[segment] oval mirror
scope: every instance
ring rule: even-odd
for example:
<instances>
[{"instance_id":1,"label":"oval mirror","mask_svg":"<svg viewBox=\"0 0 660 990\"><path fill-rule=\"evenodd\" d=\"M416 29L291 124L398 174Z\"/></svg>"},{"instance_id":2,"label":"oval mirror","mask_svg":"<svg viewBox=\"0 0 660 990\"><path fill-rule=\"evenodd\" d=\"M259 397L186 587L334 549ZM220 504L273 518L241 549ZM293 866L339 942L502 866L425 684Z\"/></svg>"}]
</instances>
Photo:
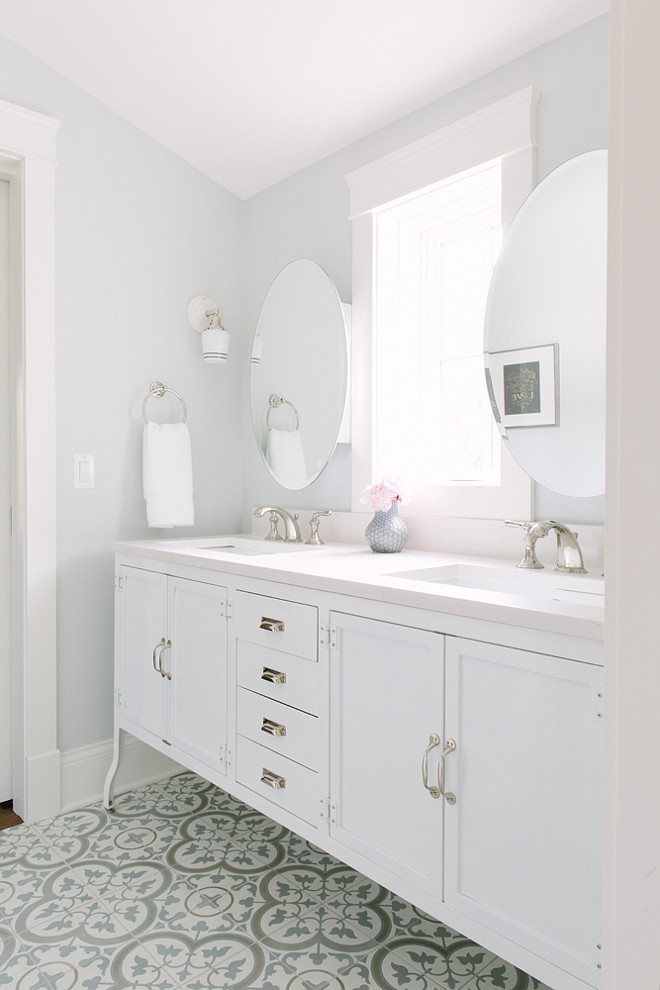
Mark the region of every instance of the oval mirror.
<instances>
[{"instance_id":1,"label":"oval mirror","mask_svg":"<svg viewBox=\"0 0 660 990\"><path fill-rule=\"evenodd\" d=\"M347 340L342 305L332 280L320 266L310 260L297 260L286 266L275 278L267 293L260 312L253 341L250 378L250 403L255 440L268 469L277 482L290 491L305 488L321 474L334 450L343 418L347 385Z\"/></svg>"},{"instance_id":2,"label":"oval mirror","mask_svg":"<svg viewBox=\"0 0 660 990\"><path fill-rule=\"evenodd\" d=\"M587 497L605 493L605 374L607 202L607 151L596 151L569 160L546 177L528 197L511 224L492 276L485 319L485 362L493 412L509 449L522 468L542 486L561 495Z\"/></svg>"}]
</instances>

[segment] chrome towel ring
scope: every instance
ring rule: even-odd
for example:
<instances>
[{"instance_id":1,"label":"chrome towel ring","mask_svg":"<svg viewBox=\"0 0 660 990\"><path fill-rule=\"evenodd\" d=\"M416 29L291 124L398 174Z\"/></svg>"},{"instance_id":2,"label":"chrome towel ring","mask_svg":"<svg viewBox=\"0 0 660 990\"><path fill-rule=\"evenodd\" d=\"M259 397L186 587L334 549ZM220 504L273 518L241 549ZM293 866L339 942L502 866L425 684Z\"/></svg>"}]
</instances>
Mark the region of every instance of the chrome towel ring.
<instances>
[{"instance_id":1,"label":"chrome towel ring","mask_svg":"<svg viewBox=\"0 0 660 990\"><path fill-rule=\"evenodd\" d=\"M295 406L288 400L276 394L272 394L269 398L269 406L266 418L266 423L268 430L272 429L270 422L270 416L272 409L277 408L283 404L288 404L294 413L296 418L296 430L299 430L299 415Z\"/></svg>"},{"instance_id":2,"label":"chrome towel ring","mask_svg":"<svg viewBox=\"0 0 660 990\"><path fill-rule=\"evenodd\" d=\"M151 397L156 397L161 398L168 392L175 396L180 401L182 408L182 423L185 423L187 419L187 409L185 401L179 393L160 382L153 382L150 386L149 391L142 404L142 413L145 423L149 422L146 412L146 407L148 402Z\"/></svg>"}]
</instances>

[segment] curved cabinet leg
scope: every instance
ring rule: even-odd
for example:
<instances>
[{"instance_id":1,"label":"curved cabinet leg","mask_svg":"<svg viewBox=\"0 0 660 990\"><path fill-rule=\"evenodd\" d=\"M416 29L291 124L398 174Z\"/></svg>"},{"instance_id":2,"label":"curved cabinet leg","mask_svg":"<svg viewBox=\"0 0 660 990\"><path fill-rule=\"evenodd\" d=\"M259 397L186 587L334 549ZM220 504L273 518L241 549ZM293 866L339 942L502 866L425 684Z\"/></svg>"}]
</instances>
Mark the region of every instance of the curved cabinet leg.
<instances>
[{"instance_id":1,"label":"curved cabinet leg","mask_svg":"<svg viewBox=\"0 0 660 990\"><path fill-rule=\"evenodd\" d=\"M124 741L122 729L118 728L115 730L113 758L105 782L103 796L103 803L105 810L111 813L115 810L113 801L115 777L123 754L123 745Z\"/></svg>"}]
</instances>

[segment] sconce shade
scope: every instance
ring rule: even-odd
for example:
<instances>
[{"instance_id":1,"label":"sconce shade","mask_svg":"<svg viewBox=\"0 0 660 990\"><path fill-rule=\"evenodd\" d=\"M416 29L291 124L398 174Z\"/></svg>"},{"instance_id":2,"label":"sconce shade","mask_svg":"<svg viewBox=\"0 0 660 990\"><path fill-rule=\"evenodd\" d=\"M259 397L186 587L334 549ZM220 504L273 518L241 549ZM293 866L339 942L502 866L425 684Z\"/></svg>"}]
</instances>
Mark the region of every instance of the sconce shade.
<instances>
[{"instance_id":1,"label":"sconce shade","mask_svg":"<svg viewBox=\"0 0 660 990\"><path fill-rule=\"evenodd\" d=\"M230 333L221 325L218 306L210 297L200 295L192 298L189 302L187 308L187 316L190 326L201 335L203 357L206 362L213 363L223 363L227 361L230 341Z\"/></svg>"},{"instance_id":2,"label":"sconce shade","mask_svg":"<svg viewBox=\"0 0 660 990\"><path fill-rule=\"evenodd\" d=\"M201 336L204 361L211 363L223 363L227 361L230 342L230 335L227 330L218 328L211 328L202 332Z\"/></svg>"}]
</instances>

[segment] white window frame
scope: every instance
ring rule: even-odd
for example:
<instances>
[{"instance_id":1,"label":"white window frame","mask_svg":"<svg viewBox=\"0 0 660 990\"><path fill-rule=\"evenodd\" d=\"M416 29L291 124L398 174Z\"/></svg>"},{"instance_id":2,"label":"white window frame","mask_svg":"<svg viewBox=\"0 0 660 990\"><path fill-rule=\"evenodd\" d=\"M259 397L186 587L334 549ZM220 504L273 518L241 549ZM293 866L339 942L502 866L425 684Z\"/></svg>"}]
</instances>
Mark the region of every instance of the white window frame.
<instances>
[{"instance_id":1,"label":"white window frame","mask_svg":"<svg viewBox=\"0 0 660 990\"><path fill-rule=\"evenodd\" d=\"M373 400L372 383L373 313L375 293L374 236L374 212L387 204L438 184L453 175L497 158L502 158L502 215L504 231L534 186L536 137L535 126L538 95L533 86L522 90L346 175L350 198L349 216L353 227L352 442L352 511L365 511L359 500L366 485L373 481L372 442ZM531 518L532 482L502 445L502 478L500 486L454 485L438 488L438 498L432 506L411 506L413 514L499 519L509 516Z\"/></svg>"}]
</instances>

